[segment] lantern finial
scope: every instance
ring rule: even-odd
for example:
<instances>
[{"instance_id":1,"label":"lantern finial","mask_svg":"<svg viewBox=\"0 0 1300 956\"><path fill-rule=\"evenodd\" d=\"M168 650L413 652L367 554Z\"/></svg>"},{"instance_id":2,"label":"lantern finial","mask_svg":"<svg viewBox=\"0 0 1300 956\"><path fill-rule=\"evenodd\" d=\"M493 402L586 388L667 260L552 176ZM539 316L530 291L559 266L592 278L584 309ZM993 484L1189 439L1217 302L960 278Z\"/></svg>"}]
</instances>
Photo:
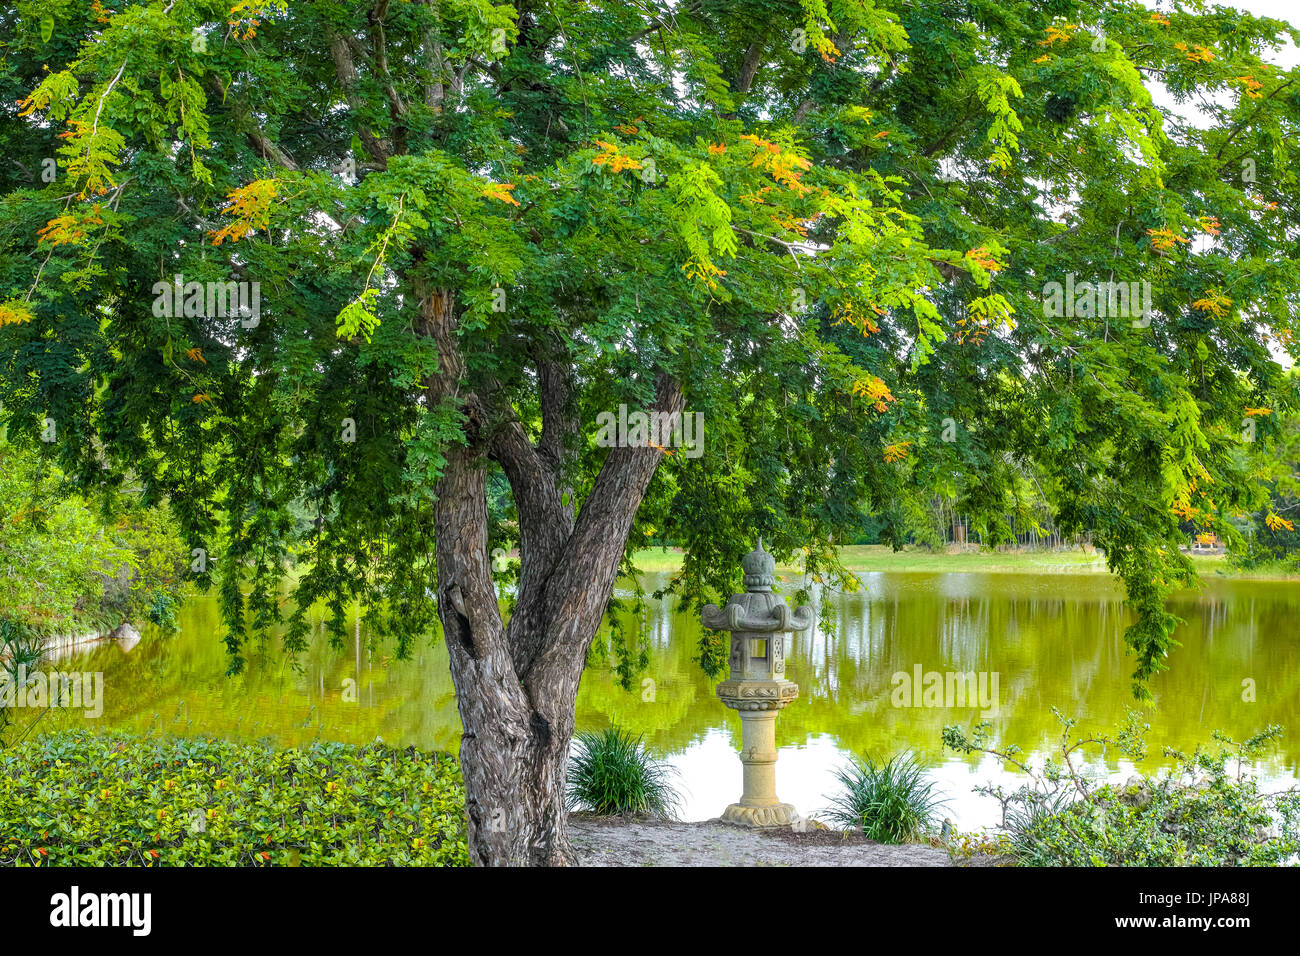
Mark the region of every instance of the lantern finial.
<instances>
[{"instance_id":1,"label":"lantern finial","mask_svg":"<svg viewBox=\"0 0 1300 956\"><path fill-rule=\"evenodd\" d=\"M756 549L743 557L741 563L744 574L744 586L748 592L769 592L775 583L775 558L763 549L762 539L760 535Z\"/></svg>"}]
</instances>

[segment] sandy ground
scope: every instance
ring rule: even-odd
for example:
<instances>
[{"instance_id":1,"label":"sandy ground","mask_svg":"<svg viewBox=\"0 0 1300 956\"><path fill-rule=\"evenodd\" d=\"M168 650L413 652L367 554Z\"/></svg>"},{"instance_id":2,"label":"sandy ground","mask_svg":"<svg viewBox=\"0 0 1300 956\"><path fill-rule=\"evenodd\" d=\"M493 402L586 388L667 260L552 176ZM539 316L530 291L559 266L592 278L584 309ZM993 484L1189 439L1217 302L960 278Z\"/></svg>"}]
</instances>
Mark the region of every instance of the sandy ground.
<instances>
[{"instance_id":1,"label":"sandy ground","mask_svg":"<svg viewBox=\"0 0 1300 956\"><path fill-rule=\"evenodd\" d=\"M717 821L686 823L640 821L626 822L574 814L568 822L569 837L582 866L906 866L943 867L954 865L945 849L915 844L885 845L833 831L798 833L788 830L752 830Z\"/></svg>"}]
</instances>

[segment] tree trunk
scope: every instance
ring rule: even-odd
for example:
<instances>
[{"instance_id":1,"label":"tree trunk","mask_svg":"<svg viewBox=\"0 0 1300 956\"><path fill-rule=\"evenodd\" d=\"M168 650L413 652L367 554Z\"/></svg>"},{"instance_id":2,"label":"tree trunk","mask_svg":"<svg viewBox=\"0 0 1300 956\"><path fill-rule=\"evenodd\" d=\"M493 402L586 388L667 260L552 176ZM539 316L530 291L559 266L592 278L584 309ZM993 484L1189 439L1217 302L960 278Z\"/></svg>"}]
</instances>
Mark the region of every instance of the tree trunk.
<instances>
[{"instance_id":1,"label":"tree trunk","mask_svg":"<svg viewBox=\"0 0 1300 956\"><path fill-rule=\"evenodd\" d=\"M574 862L566 831L566 777L576 698L589 647L605 612L631 525L664 451L653 446L611 449L576 519L560 488L565 441L578 430L561 365L540 360L538 370L543 416L542 439L534 446L509 408L490 406L479 394L464 389L465 367L456 348L454 297L449 291L420 289L423 332L437 342L441 369L427 381L429 406L453 401L465 415L466 444L451 447L436 490L435 531L438 606L462 723L461 764L466 790L468 842L472 861L480 865L566 865ZM489 458L500 464L509 480L520 522L522 567L515 608L508 625L501 618L488 550L486 478ZM654 410L679 415L684 404L679 384L661 375Z\"/></svg>"},{"instance_id":2,"label":"tree trunk","mask_svg":"<svg viewBox=\"0 0 1300 956\"><path fill-rule=\"evenodd\" d=\"M457 450L450 457L439 486L436 537L439 607L463 729L460 758L466 791L468 837L472 860L479 865L563 865L572 861L565 831L564 784L576 686L547 688L547 699L535 704L515 672L489 571L484 461L467 450ZM568 709L568 723L557 728L547 715Z\"/></svg>"},{"instance_id":3,"label":"tree trunk","mask_svg":"<svg viewBox=\"0 0 1300 956\"><path fill-rule=\"evenodd\" d=\"M483 866L565 866L574 862L566 831L566 775L572 720L568 733L556 733L542 713L503 699L504 706L489 712L459 688L457 695L464 725L460 756L467 797L468 840L473 863ZM574 700L561 692L552 703L573 710Z\"/></svg>"}]
</instances>

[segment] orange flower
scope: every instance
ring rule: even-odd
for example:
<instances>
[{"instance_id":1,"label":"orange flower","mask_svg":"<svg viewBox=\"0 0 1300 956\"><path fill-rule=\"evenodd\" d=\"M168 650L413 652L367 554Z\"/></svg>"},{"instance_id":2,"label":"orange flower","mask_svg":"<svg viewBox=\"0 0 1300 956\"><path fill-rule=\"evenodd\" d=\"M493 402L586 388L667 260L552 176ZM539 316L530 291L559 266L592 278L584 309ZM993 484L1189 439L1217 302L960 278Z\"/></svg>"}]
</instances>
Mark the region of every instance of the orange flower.
<instances>
[{"instance_id":1,"label":"orange flower","mask_svg":"<svg viewBox=\"0 0 1300 956\"><path fill-rule=\"evenodd\" d=\"M1059 42L1063 44L1069 41L1073 34L1073 28L1071 24L1065 24L1061 26L1054 25L1048 28L1046 39L1038 41L1038 45L1048 47L1052 46Z\"/></svg>"},{"instance_id":2,"label":"orange flower","mask_svg":"<svg viewBox=\"0 0 1300 956\"><path fill-rule=\"evenodd\" d=\"M215 246L220 246L227 237L235 243L256 229L265 229L269 223L271 202L276 197L277 185L275 179L263 179L254 181L229 193L227 197L229 201L223 212L235 217L235 221L219 230L209 232Z\"/></svg>"},{"instance_id":3,"label":"orange flower","mask_svg":"<svg viewBox=\"0 0 1300 956\"><path fill-rule=\"evenodd\" d=\"M750 164L752 168L765 170L779 183L801 194L809 192L809 188L801 182L802 172L811 168L811 162L793 152L784 152L779 144L759 138L751 134L742 134L739 139L751 143L759 148Z\"/></svg>"},{"instance_id":4,"label":"orange flower","mask_svg":"<svg viewBox=\"0 0 1300 956\"><path fill-rule=\"evenodd\" d=\"M33 313L24 303L14 300L0 304L0 326L21 324L31 321L33 317Z\"/></svg>"},{"instance_id":5,"label":"orange flower","mask_svg":"<svg viewBox=\"0 0 1300 956\"><path fill-rule=\"evenodd\" d=\"M756 146L764 148L768 151L774 153L780 153L780 146L770 141L765 140L753 134L742 134L739 138L743 141L749 142Z\"/></svg>"},{"instance_id":6,"label":"orange flower","mask_svg":"<svg viewBox=\"0 0 1300 956\"><path fill-rule=\"evenodd\" d=\"M592 161L595 166L608 166L612 172L618 173L626 169L642 169L641 163L621 153L617 144L610 143L602 140L596 140L596 144L602 148L602 152L597 154Z\"/></svg>"},{"instance_id":7,"label":"orange flower","mask_svg":"<svg viewBox=\"0 0 1300 956\"><path fill-rule=\"evenodd\" d=\"M980 246L972 249L965 254L966 258L979 265L986 270L992 272L999 272L1004 266L994 258L985 246Z\"/></svg>"},{"instance_id":8,"label":"orange flower","mask_svg":"<svg viewBox=\"0 0 1300 956\"><path fill-rule=\"evenodd\" d=\"M1174 44L1174 48L1184 53L1187 59L1192 62L1209 62L1215 59L1216 55L1207 47L1200 45L1196 45L1194 50L1189 50L1186 43L1181 42Z\"/></svg>"},{"instance_id":9,"label":"orange flower","mask_svg":"<svg viewBox=\"0 0 1300 956\"><path fill-rule=\"evenodd\" d=\"M77 244L87 237L92 227L104 224L98 213L100 208L96 203L89 212L80 214L72 213L59 216L49 221L46 226L38 231L38 244L49 242L52 247L65 244Z\"/></svg>"},{"instance_id":10,"label":"orange flower","mask_svg":"<svg viewBox=\"0 0 1300 956\"><path fill-rule=\"evenodd\" d=\"M846 323L856 328L864 335L876 333L880 331L879 327L871 317L863 313L856 302L851 299L838 304L832 314L832 324ZM871 310L877 315L882 316L887 313L877 305L870 305ZM856 384L854 388L855 393L859 391ZM893 400L891 395L889 401Z\"/></svg>"},{"instance_id":11,"label":"orange flower","mask_svg":"<svg viewBox=\"0 0 1300 956\"><path fill-rule=\"evenodd\" d=\"M1216 290L1212 289L1207 291L1203 298L1196 300L1192 303L1193 308L1210 314L1217 318L1222 318L1227 315L1233 300Z\"/></svg>"},{"instance_id":12,"label":"orange flower","mask_svg":"<svg viewBox=\"0 0 1300 956\"><path fill-rule=\"evenodd\" d=\"M876 411L883 412L887 410L889 402L896 401L885 382L877 377L872 376L865 380L855 381L852 389L854 395L863 395Z\"/></svg>"},{"instance_id":13,"label":"orange flower","mask_svg":"<svg viewBox=\"0 0 1300 956\"><path fill-rule=\"evenodd\" d=\"M519 202L509 194L516 188L513 184L507 183L491 183L483 190L482 194L485 198L489 198L508 203L515 206L520 206Z\"/></svg>"},{"instance_id":14,"label":"orange flower","mask_svg":"<svg viewBox=\"0 0 1300 956\"><path fill-rule=\"evenodd\" d=\"M886 463L893 463L908 458L908 447L913 443L909 441L899 442L885 447L883 451L883 456Z\"/></svg>"},{"instance_id":15,"label":"orange flower","mask_svg":"<svg viewBox=\"0 0 1300 956\"><path fill-rule=\"evenodd\" d=\"M1176 242L1186 244L1190 241L1167 229L1150 229L1146 232L1151 238L1152 246L1162 252L1172 251Z\"/></svg>"},{"instance_id":16,"label":"orange flower","mask_svg":"<svg viewBox=\"0 0 1300 956\"><path fill-rule=\"evenodd\" d=\"M712 290L716 290L718 286L717 279L726 275L726 271L718 268L712 263L698 260L692 257L683 264L682 270L689 279L699 281Z\"/></svg>"}]
</instances>

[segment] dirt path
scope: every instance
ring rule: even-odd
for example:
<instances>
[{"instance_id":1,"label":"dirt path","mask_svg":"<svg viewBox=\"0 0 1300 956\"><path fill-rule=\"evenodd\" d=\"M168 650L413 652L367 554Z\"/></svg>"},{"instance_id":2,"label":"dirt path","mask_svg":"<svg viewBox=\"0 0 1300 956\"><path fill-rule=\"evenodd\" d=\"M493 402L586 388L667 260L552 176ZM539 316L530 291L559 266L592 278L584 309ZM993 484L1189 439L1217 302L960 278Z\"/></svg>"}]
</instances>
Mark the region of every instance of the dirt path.
<instances>
[{"instance_id":1,"label":"dirt path","mask_svg":"<svg viewBox=\"0 0 1300 956\"><path fill-rule=\"evenodd\" d=\"M832 831L797 833L790 830L756 831L716 821L684 823L609 820L576 815L571 817L568 825L570 840L583 866L913 866L942 867L954 865L945 849L921 845L884 845Z\"/></svg>"}]
</instances>

